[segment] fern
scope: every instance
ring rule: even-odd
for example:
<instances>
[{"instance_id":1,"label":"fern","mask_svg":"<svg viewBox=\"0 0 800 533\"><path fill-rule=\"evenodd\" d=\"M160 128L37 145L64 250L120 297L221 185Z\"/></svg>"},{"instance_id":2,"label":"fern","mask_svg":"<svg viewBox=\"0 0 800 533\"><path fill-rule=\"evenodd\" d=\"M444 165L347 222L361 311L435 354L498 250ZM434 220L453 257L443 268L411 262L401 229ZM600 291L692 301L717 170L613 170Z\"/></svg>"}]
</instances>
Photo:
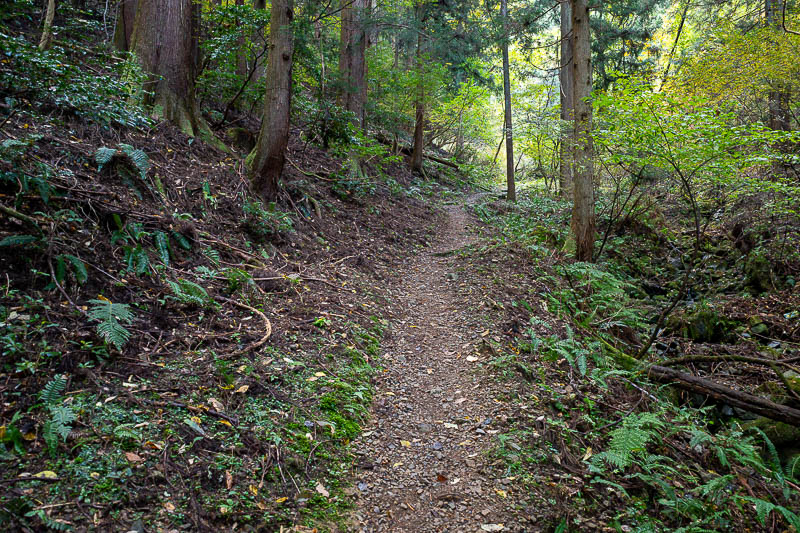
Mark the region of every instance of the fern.
<instances>
[{"instance_id":1,"label":"fern","mask_svg":"<svg viewBox=\"0 0 800 533\"><path fill-rule=\"evenodd\" d=\"M51 381L47 383L40 393L39 396L44 405L49 406L54 405L61 401L61 397L66 387L67 381L66 377L62 374L54 376L54 377Z\"/></svg>"},{"instance_id":2,"label":"fern","mask_svg":"<svg viewBox=\"0 0 800 533\"><path fill-rule=\"evenodd\" d=\"M604 460L613 467L624 469L633 464L633 455L638 452L644 452L648 443L658 437L660 429L664 427L665 423L656 413L643 413L630 415L624 419L623 424L618 428L611 432L611 439L608 450L595 455L595 461Z\"/></svg>"},{"instance_id":3,"label":"fern","mask_svg":"<svg viewBox=\"0 0 800 533\"><path fill-rule=\"evenodd\" d=\"M141 177L144 181L146 174L150 167L149 159L145 152L128 144L120 143L119 146L120 150L127 155L130 160L139 171Z\"/></svg>"},{"instance_id":4,"label":"fern","mask_svg":"<svg viewBox=\"0 0 800 533\"><path fill-rule=\"evenodd\" d=\"M182 234L178 231L172 230L170 235L173 237L180 247L187 251L191 250L192 245L190 241Z\"/></svg>"},{"instance_id":5,"label":"fern","mask_svg":"<svg viewBox=\"0 0 800 533\"><path fill-rule=\"evenodd\" d=\"M102 147L97 150L95 154L95 160L98 166L99 171L116 156L124 154L139 172L139 176L143 181L146 177L146 174L150 167L149 157L143 151L135 148L128 144L120 143L117 149Z\"/></svg>"},{"instance_id":6,"label":"fern","mask_svg":"<svg viewBox=\"0 0 800 533\"><path fill-rule=\"evenodd\" d=\"M131 423L126 423L118 425L114 428L113 433L115 437L121 440L131 440L138 441L142 438L139 432L135 431L135 425Z\"/></svg>"},{"instance_id":7,"label":"fern","mask_svg":"<svg viewBox=\"0 0 800 533\"><path fill-rule=\"evenodd\" d=\"M157 231L153 233L155 246L160 258L164 265L169 266L170 260L170 247L169 238L165 232Z\"/></svg>"},{"instance_id":8,"label":"fern","mask_svg":"<svg viewBox=\"0 0 800 533\"><path fill-rule=\"evenodd\" d=\"M32 235L23 234L21 235L11 235L4 238L0 241L0 247L13 246L18 246L31 243L36 241L39 239Z\"/></svg>"},{"instance_id":9,"label":"fern","mask_svg":"<svg viewBox=\"0 0 800 533\"><path fill-rule=\"evenodd\" d=\"M776 511L781 514L788 523L797 530L800 530L800 516L784 507L759 498L745 496L741 496L743 500L748 501L754 504L757 519L764 526L767 517L774 511Z\"/></svg>"},{"instance_id":10,"label":"fern","mask_svg":"<svg viewBox=\"0 0 800 533\"><path fill-rule=\"evenodd\" d=\"M129 306L125 304L113 303L107 300L94 299L89 302L93 304L88 313L90 318L98 322L96 328L99 334L107 343L113 344L119 351L130 337L130 332L121 323L130 324L134 317L130 310Z\"/></svg>"},{"instance_id":11,"label":"fern","mask_svg":"<svg viewBox=\"0 0 800 533\"><path fill-rule=\"evenodd\" d=\"M214 267L218 267L220 263L220 255L218 251L213 248L209 247L203 250L203 254L209 259Z\"/></svg>"},{"instance_id":12,"label":"fern","mask_svg":"<svg viewBox=\"0 0 800 533\"><path fill-rule=\"evenodd\" d=\"M213 307L214 303L204 288L196 283L181 278L178 282L166 280L171 289L175 298L182 303L204 307Z\"/></svg>"},{"instance_id":13,"label":"fern","mask_svg":"<svg viewBox=\"0 0 800 533\"><path fill-rule=\"evenodd\" d=\"M51 455L55 453L59 438L65 442L71 430L71 425L77 418L75 413L70 406L61 405L61 399L66 386L66 379L64 375L57 375L49 382L45 386L39 395L41 400L48 409L50 413L50 419L44 424L42 434L43 438L48 446Z\"/></svg>"},{"instance_id":14,"label":"fern","mask_svg":"<svg viewBox=\"0 0 800 533\"><path fill-rule=\"evenodd\" d=\"M98 166L98 170L102 170L103 166L109 163L117 153L116 149L105 147L101 147L96 151L95 156L95 160Z\"/></svg>"}]
</instances>

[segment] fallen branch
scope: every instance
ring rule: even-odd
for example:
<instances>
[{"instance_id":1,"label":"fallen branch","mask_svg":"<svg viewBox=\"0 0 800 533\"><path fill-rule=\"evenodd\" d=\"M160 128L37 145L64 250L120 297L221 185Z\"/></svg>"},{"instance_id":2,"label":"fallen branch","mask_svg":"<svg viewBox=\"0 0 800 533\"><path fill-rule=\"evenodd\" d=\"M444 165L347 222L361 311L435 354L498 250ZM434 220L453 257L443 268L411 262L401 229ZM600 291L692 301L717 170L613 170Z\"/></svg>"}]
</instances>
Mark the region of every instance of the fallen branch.
<instances>
[{"instance_id":1,"label":"fallen branch","mask_svg":"<svg viewBox=\"0 0 800 533\"><path fill-rule=\"evenodd\" d=\"M21 221L36 229L40 234L42 231L37 220L14 209L1 205L0 206L0 212L1 212L11 217Z\"/></svg>"},{"instance_id":2,"label":"fallen branch","mask_svg":"<svg viewBox=\"0 0 800 533\"><path fill-rule=\"evenodd\" d=\"M783 422L800 427L800 410L765 399L745 392L734 390L709 380L659 365L650 365L645 369L649 378L657 382L671 384L688 391L699 393L741 409L775 420Z\"/></svg>"},{"instance_id":3,"label":"fallen branch","mask_svg":"<svg viewBox=\"0 0 800 533\"><path fill-rule=\"evenodd\" d=\"M226 355L226 357L235 357L256 350L265 344L271 335L272 331L272 326L270 320L259 310L253 307L238 301L223 297L222 300L244 309L246 309L258 315L263 321L265 329L265 333L262 338L242 349Z\"/></svg>"}]
</instances>

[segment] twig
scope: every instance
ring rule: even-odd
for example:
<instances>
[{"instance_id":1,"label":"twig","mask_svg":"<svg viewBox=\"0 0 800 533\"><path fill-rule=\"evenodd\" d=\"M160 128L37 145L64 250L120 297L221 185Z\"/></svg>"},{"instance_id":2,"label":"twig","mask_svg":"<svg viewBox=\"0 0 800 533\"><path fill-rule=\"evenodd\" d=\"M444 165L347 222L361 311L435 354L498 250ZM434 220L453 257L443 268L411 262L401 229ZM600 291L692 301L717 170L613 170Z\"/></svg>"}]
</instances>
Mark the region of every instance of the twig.
<instances>
[{"instance_id":1,"label":"twig","mask_svg":"<svg viewBox=\"0 0 800 533\"><path fill-rule=\"evenodd\" d=\"M259 348L264 345L271 335L272 331L272 326L270 321L263 312L257 309L241 302L224 297L221 297L222 300L244 309L246 309L258 315L262 320L264 324L266 332L262 338L242 349L232 352L225 357L234 357L257 350Z\"/></svg>"}]
</instances>

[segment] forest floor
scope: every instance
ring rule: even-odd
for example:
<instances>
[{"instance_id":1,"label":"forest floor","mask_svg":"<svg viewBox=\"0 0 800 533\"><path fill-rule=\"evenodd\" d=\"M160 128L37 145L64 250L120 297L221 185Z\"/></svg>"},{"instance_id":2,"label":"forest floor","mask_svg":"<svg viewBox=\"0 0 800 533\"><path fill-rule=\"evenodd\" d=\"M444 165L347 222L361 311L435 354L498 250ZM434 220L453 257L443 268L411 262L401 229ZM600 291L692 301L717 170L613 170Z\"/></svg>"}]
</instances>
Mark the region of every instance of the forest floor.
<instances>
[{"instance_id":1,"label":"forest floor","mask_svg":"<svg viewBox=\"0 0 800 533\"><path fill-rule=\"evenodd\" d=\"M478 292L459 293L456 287L468 284L457 272L458 263L464 259L456 253L477 242L479 238L469 226L474 222L460 205L449 205L433 245L422 253L407 258L390 291L394 314L393 333L383 353L385 371L378 380L371 419L357 445L361 471L357 476L357 487L360 494L358 518L363 531L392 531L405 532L438 531L523 530L532 516L523 517L514 511L516 491L512 490L514 478L503 476L489 467L489 452L494 446L494 437L504 425L508 407L497 399L504 386L482 368L487 356L482 352L483 340L495 330L491 317L474 313Z\"/></svg>"}]
</instances>

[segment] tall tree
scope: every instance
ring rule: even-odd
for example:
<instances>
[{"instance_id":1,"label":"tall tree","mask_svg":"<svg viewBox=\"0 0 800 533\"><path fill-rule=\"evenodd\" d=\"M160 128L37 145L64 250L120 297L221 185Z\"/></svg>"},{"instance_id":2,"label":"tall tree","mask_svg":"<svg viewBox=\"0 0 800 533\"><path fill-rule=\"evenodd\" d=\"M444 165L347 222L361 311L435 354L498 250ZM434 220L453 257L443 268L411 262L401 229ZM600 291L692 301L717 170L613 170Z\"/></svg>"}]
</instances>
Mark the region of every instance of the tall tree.
<instances>
[{"instance_id":1,"label":"tall tree","mask_svg":"<svg viewBox=\"0 0 800 533\"><path fill-rule=\"evenodd\" d=\"M503 26L502 50L503 66L504 115L504 127L506 142L507 170L506 169L507 187L507 193L506 197L508 201L516 202L515 178L514 173L513 136L510 79L509 54L508 48L509 42L507 0L501 0L501 15Z\"/></svg>"},{"instance_id":2,"label":"tall tree","mask_svg":"<svg viewBox=\"0 0 800 533\"><path fill-rule=\"evenodd\" d=\"M292 75L294 44L292 22L294 17L293 0L273 0L271 7L270 32L270 47L267 64L265 106L257 144L252 154L251 173L252 185L255 192L266 200L273 200L277 197L279 182L285 163L289 134L292 87Z\"/></svg>"},{"instance_id":3,"label":"tall tree","mask_svg":"<svg viewBox=\"0 0 800 533\"><path fill-rule=\"evenodd\" d=\"M413 147L410 162L410 167L413 172L423 173L423 167L424 133L425 111L424 68L422 58L422 50L424 42L423 38L422 31L418 29L417 36L417 46L415 56L415 67L417 71L417 84L415 106L415 125L413 139ZM422 7L421 2L415 9L417 23L421 23L422 19L421 13Z\"/></svg>"},{"instance_id":4,"label":"tall tree","mask_svg":"<svg viewBox=\"0 0 800 533\"><path fill-rule=\"evenodd\" d=\"M574 141L573 136L574 128L572 123L574 118L572 62L573 57L572 48L572 24L570 0L560 0L560 68L559 72L560 86L560 116L562 123L560 143L559 188L561 197L565 199L572 199L573 178L572 174Z\"/></svg>"},{"instance_id":5,"label":"tall tree","mask_svg":"<svg viewBox=\"0 0 800 533\"><path fill-rule=\"evenodd\" d=\"M768 96L769 127L774 130L781 130L786 131L790 130L789 95L787 91L783 88L778 86L774 86L770 88ZM782 21L782 14L781 12L782 4L780 0L765 0L764 4L765 12L765 17L767 26L776 32L781 31ZM778 85L773 82L771 85Z\"/></svg>"},{"instance_id":6,"label":"tall tree","mask_svg":"<svg viewBox=\"0 0 800 533\"><path fill-rule=\"evenodd\" d=\"M366 72L366 55L367 35L365 26L367 5L367 0L342 0L341 23L341 39L339 61L339 70L342 82L341 105L347 110L355 114L357 122L362 128L366 128L365 106L367 93Z\"/></svg>"},{"instance_id":7,"label":"tall tree","mask_svg":"<svg viewBox=\"0 0 800 533\"><path fill-rule=\"evenodd\" d=\"M595 210L593 176L593 147L591 134L592 122L592 105L591 100L592 78L592 59L588 0L571 0L572 15L573 83L574 123L574 172L573 176L574 188L570 238L574 241L576 258L580 261L591 261L593 257L595 233Z\"/></svg>"},{"instance_id":8,"label":"tall tree","mask_svg":"<svg viewBox=\"0 0 800 533\"><path fill-rule=\"evenodd\" d=\"M130 45L145 72L149 73L149 78L145 83L145 88L150 95L146 103L154 105L161 117L174 123L189 135L197 135L207 128L199 115L196 104L194 78L197 53L197 25L200 6L192 0L138 0L134 25Z\"/></svg>"},{"instance_id":9,"label":"tall tree","mask_svg":"<svg viewBox=\"0 0 800 533\"><path fill-rule=\"evenodd\" d=\"M129 51L131 39L134 27L136 11L137 0L122 0L118 7L117 17L113 42L116 49L120 51Z\"/></svg>"},{"instance_id":10,"label":"tall tree","mask_svg":"<svg viewBox=\"0 0 800 533\"><path fill-rule=\"evenodd\" d=\"M53 37L52 25L54 18L56 6L55 5L55 0L48 0L43 30L38 47L43 51L49 49L52 43Z\"/></svg>"}]
</instances>

